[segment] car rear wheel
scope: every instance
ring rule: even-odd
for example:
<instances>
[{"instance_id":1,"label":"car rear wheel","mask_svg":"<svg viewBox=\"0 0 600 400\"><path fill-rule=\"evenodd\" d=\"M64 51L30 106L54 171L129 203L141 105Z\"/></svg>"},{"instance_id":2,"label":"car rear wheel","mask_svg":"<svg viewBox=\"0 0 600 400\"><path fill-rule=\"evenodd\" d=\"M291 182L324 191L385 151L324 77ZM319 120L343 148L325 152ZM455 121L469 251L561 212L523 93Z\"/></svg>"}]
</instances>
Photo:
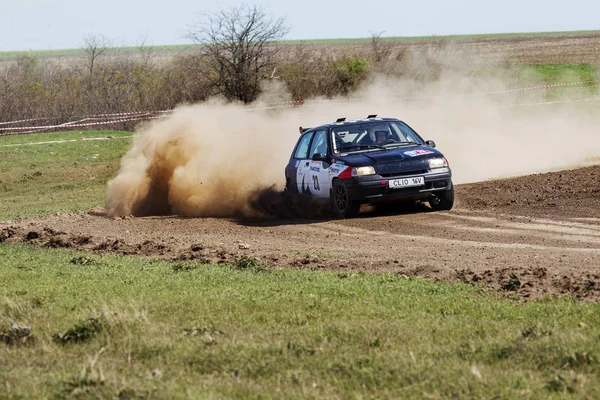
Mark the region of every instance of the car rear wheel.
<instances>
[{"instance_id":1,"label":"car rear wheel","mask_svg":"<svg viewBox=\"0 0 600 400\"><path fill-rule=\"evenodd\" d=\"M289 193L290 191L291 193L291 182L290 178L286 177L286 182L285 186L284 191Z\"/></svg>"},{"instance_id":2,"label":"car rear wheel","mask_svg":"<svg viewBox=\"0 0 600 400\"><path fill-rule=\"evenodd\" d=\"M435 211L444 211L451 210L453 207L455 195L454 194L454 187L452 183L450 190L437 192L430 197L429 202L431 208Z\"/></svg>"},{"instance_id":3,"label":"car rear wheel","mask_svg":"<svg viewBox=\"0 0 600 400\"><path fill-rule=\"evenodd\" d=\"M343 181L336 180L333 182L332 195L332 206L336 215L341 218L352 218L358 216L360 209L360 203L353 200Z\"/></svg>"}]
</instances>

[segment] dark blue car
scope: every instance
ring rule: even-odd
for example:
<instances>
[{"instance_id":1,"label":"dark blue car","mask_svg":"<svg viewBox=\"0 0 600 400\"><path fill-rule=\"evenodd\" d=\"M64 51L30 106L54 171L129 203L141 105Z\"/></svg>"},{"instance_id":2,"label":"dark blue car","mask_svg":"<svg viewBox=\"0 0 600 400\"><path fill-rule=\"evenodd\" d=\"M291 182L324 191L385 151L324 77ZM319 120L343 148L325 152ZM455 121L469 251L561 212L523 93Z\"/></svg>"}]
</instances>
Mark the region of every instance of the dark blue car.
<instances>
[{"instance_id":1,"label":"dark blue car","mask_svg":"<svg viewBox=\"0 0 600 400\"><path fill-rule=\"evenodd\" d=\"M301 134L285 170L286 191L304 193L330 202L334 211L339 217L346 218L358 215L361 204L382 202L427 201L433 210L450 210L454 203L454 190L451 171L446 158L436 149L433 141L425 141L405 123L395 118L378 118L375 114L363 119L347 121L342 117L335 122L308 129L300 128Z\"/></svg>"}]
</instances>

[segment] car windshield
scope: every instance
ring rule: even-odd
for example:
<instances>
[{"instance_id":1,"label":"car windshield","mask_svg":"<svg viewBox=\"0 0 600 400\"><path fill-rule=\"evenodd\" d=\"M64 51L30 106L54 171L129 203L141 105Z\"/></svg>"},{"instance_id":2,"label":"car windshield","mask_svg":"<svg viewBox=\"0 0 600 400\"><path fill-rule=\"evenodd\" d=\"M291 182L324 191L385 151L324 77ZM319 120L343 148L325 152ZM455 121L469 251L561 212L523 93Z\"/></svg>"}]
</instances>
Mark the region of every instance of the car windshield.
<instances>
[{"instance_id":1,"label":"car windshield","mask_svg":"<svg viewBox=\"0 0 600 400\"><path fill-rule=\"evenodd\" d=\"M419 145L424 144L422 139L408 126L400 121L370 121L366 122L353 124L343 124L332 129L332 141L335 153L354 151L359 151L373 148L376 149L384 149L399 146Z\"/></svg>"}]
</instances>

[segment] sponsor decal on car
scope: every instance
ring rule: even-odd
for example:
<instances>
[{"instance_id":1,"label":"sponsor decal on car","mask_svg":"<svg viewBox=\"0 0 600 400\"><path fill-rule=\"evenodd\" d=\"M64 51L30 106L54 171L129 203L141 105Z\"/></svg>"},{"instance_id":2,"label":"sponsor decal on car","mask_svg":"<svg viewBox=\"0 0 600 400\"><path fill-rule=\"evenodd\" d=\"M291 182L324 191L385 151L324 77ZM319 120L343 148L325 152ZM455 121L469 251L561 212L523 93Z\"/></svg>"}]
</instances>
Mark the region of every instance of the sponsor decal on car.
<instances>
[{"instance_id":1,"label":"sponsor decal on car","mask_svg":"<svg viewBox=\"0 0 600 400\"><path fill-rule=\"evenodd\" d=\"M332 164L329 168L330 175L331 174L336 175L343 171L346 167L347 169L346 165L338 164Z\"/></svg>"},{"instance_id":2,"label":"sponsor decal on car","mask_svg":"<svg viewBox=\"0 0 600 400\"><path fill-rule=\"evenodd\" d=\"M310 170L318 172L320 171L320 167L317 165L311 165L310 168Z\"/></svg>"},{"instance_id":3,"label":"sponsor decal on car","mask_svg":"<svg viewBox=\"0 0 600 400\"><path fill-rule=\"evenodd\" d=\"M404 154L411 157L415 157L417 156L429 154L433 154L434 152L430 150L413 150L411 151L407 151L402 154Z\"/></svg>"}]
</instances>

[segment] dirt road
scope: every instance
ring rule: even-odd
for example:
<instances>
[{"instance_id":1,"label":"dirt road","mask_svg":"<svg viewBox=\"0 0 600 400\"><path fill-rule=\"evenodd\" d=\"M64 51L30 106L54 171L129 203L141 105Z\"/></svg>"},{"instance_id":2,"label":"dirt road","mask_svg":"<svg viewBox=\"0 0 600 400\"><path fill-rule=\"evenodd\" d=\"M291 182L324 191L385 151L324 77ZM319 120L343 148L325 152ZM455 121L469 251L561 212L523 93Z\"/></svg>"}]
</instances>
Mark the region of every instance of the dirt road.
<instances>
[{"instance_id":1,"label":"dirt road","mask_svg":"<svg viewBox=\"0 0 600 400\"><path fill-rule=\"evenodd\" d=\"M403 211L365 207L360 218L348 220L247 220L204 218L156 217L108 219L98 210L0 223L0 233L7 242L27 241L50 247L67 247L98 252L178 259L192 259L227 262L245 254L271 267L290 266L297 268L330 269L345 273L352 271L397 273L402 275L478 283L497 291L524 299L540 297L545 294L569 294L588 299L600 299L600 165L588 168L457 186L458 204L452 212L432 213L425 206Z\"/></svg>"}]
</instances>

